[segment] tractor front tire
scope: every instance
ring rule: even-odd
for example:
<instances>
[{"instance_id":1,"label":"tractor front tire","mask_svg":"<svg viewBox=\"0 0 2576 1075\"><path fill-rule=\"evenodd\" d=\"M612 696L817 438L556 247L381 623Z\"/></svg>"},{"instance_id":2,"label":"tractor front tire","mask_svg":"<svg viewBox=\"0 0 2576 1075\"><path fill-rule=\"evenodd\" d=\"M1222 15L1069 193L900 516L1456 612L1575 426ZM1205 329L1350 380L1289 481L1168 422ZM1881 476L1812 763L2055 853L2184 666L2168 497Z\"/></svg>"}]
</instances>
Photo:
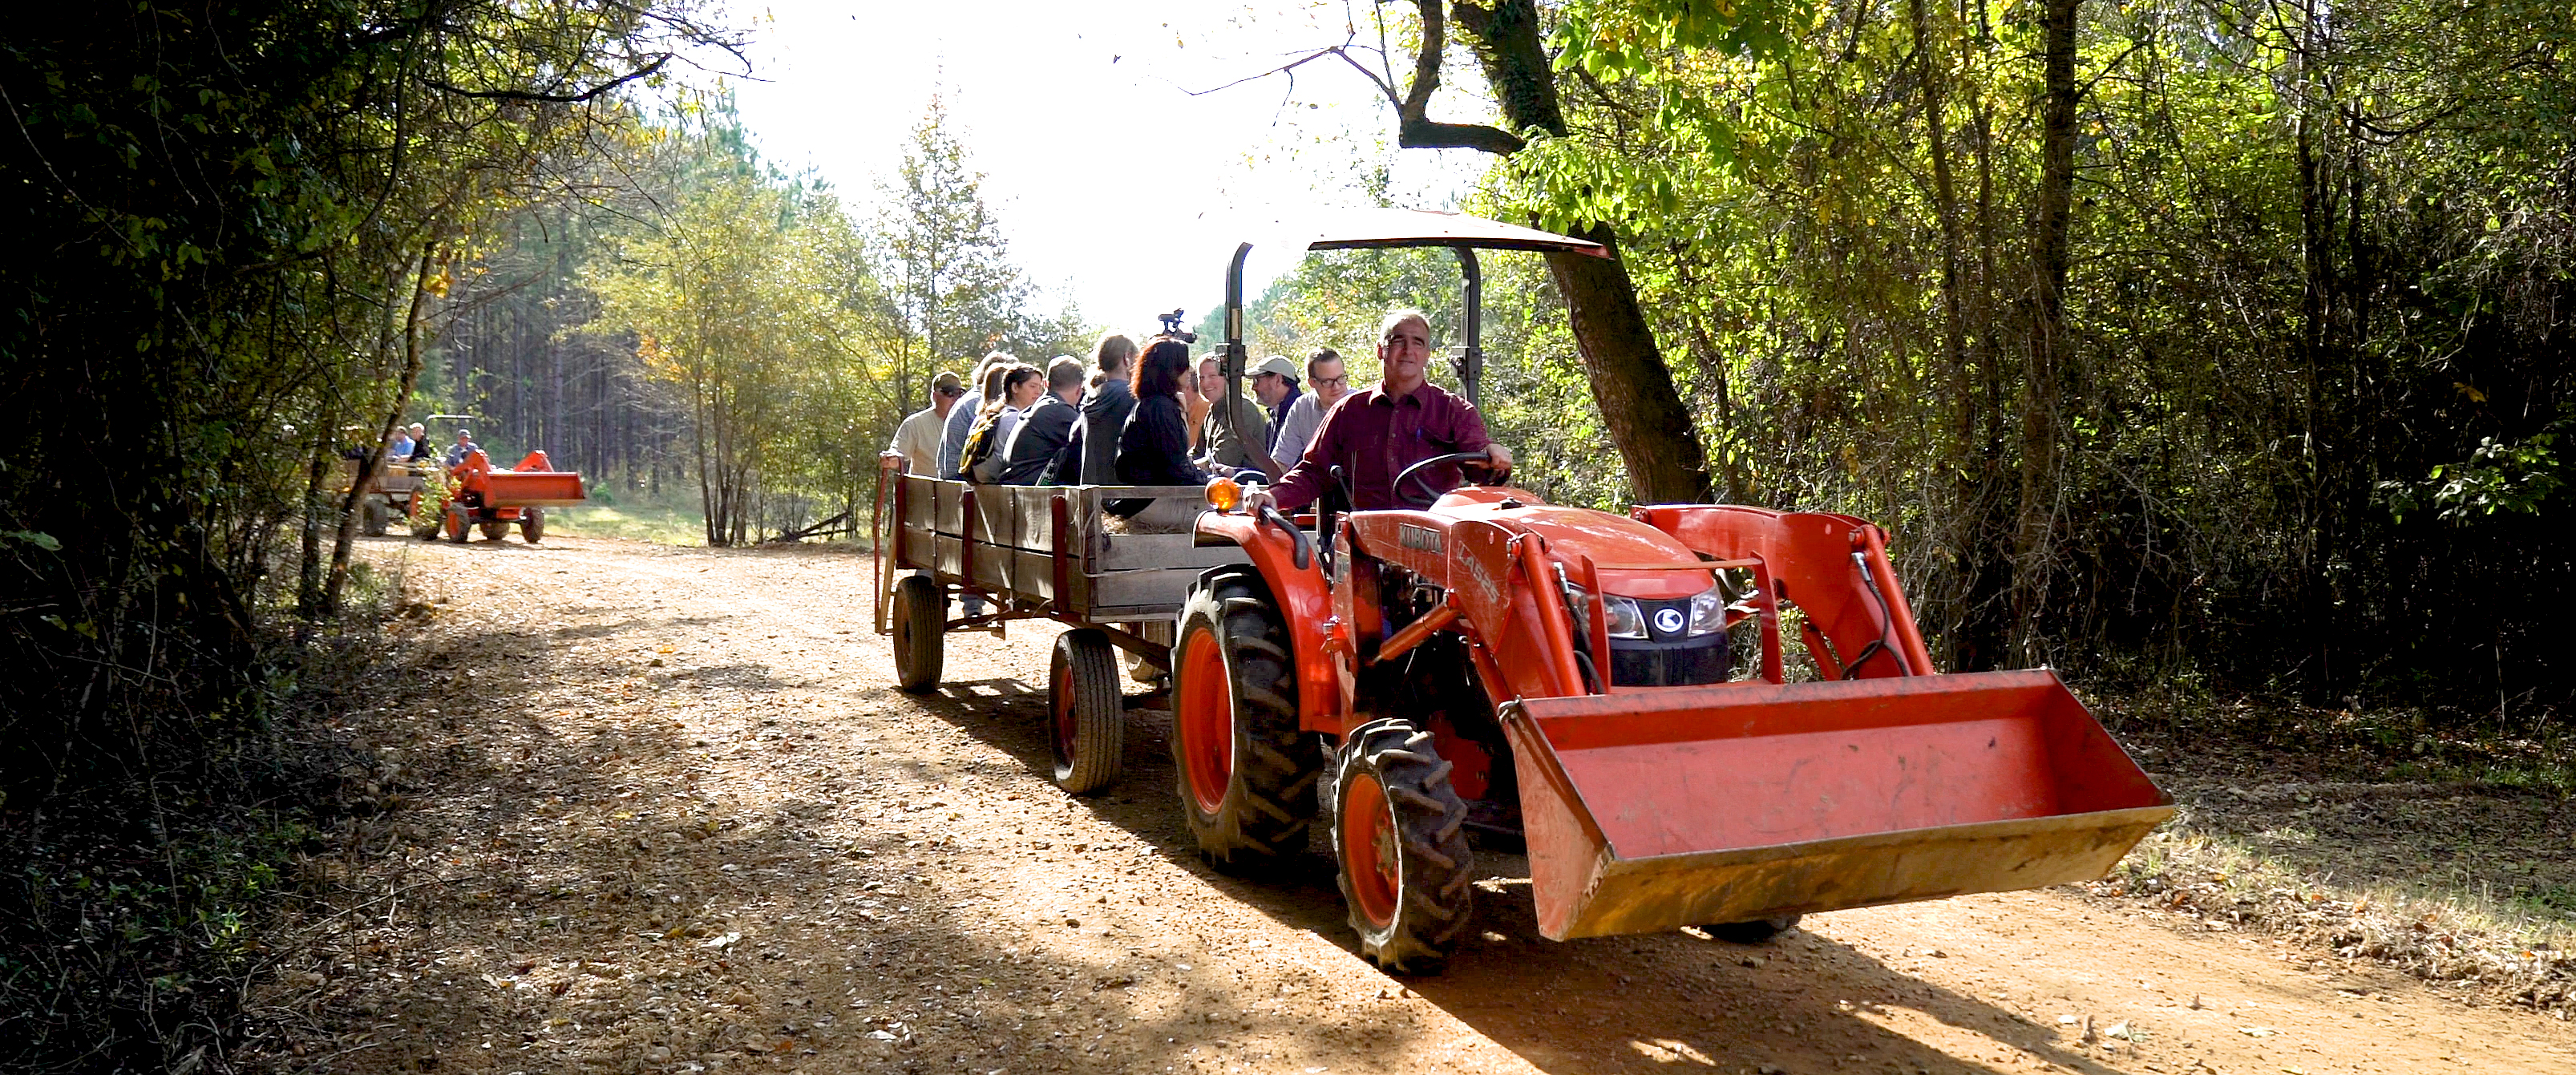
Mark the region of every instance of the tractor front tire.
<instances>
[{"instance_id":1,"label":"tractor front tire","mask_svg":"<svg viewBox=\"0 0 2576 1075\"><path fill-rule=\"evenodd\" d=\"M450 541L461 544L468 541L471 528L464 509L460 505L450 504L445 508L443 530Z\"/></svg>"},{"instance_id":2,"label":"tractor front tire","mask_svg":"<svg viewBox=\"0 0 2576 1075\"><path fill-rule=\"evenodd\" d=\"M491 541L499 541L505 536L509 528L509 523L500 521L488 521L477 524L484 539Z\"/></svg>"},{"instance_id":3,"label":"tractor front tire","mask_svg":"<svg viewBox=\"0 0 2576 1075\"><path fill-rule=\"evenodd\" d=\"M1191 588L1181 608L1173 668L1173 730L1170 740L1184 816L1204 858L1222 871L1239 874L1269 868L1304 850L1316 809L1315 790L1323 759L1314 738L1300 730L1295 676L1284 620L1258 574L1246 567L1212 570Z\"/></svg>"},{"instance_id":4,"label":"tractor front tire","mask_svg":"<svg viewBox=\"0 0 2576 1075\"><path fill-rule=\"evenodd\" d=\"M1381 719L1354 730L1338 760L1332 830L1339 882L1363 956L1391 974L1437 974L1464 935L1471 917L1472 854L1464 828L1468 809L1449 782L1452 764L1437 756L1433 734L1402 719Z\"/></svg>"},{"instance_id":5,"label":"tractor front tire","mask_svg":"<svg viewBox=\"0 0 2576 1075\"><path fill-rule=\"evenodd\" d=\"M945 599L935 579L912 574L898 581L894 595L892 648L894 652L899 689L917 694L937 688L944 658Z\"/></svg>"},{"instance_id":6,"label":"tractor front tire","mask_svg":"<svg viewBox=\"0 0 2576 1075\"><path fill-rule=\"evenodd\" d=\"M1107 634L1097 628L1079 628L1060 635L1054 644L1050 667L1050 720L1054 783L1072 795L1091 795L1110 787L1119 776L1123 758L1123 705L1118 686L1119 669Z\"/></svg>"},{"instance_id":7,"label":"tractor front tire","mask_svg":"<svg viewBox=\"0 0 2576 1075\"><path fill-rule=\"evenodd\" d=\"M524 542L531 545L538 544L542 539L545 527L543 511L537 508L528 508L523 510L518 524L521 536Z\"/></svg>"},{"instance_id":8,"label":"tractor front tire","mask_svg":"<svg viewBox=\"0 0 2576 1075\"><path fill-rule=\"evenodd\" d=\"M1702 930L1717 940L1746 945L1763 943L1798 925L1803 916L1794 915L1702 926Z\"/></svg>"}]
</instances>

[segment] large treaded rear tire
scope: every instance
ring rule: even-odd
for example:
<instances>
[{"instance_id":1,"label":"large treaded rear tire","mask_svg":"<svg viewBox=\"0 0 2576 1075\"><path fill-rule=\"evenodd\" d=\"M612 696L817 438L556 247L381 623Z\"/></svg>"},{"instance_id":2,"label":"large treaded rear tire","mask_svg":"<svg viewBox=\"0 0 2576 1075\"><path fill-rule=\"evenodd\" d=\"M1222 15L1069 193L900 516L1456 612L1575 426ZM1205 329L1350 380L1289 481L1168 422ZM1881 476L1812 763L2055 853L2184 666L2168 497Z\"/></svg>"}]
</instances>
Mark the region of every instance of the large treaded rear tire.
<instances>
[{"instance_id":1,"label":"large treaded rear tire","mask_svg":"<svg viewBox=\"0 0 2576 1075\"><path fill-rule=\"evenodd\" d=\"M932 690L938 685L944 662L944 638L945 600L936 581L927 577L912 574L898 581L894 596L892 647L900 690L916 693Z\"/></svg>"},{"instance_id":2,"label":"large treaded rear tire","mask_svg":"<svg viewBox=\"0 0 2576 1075\"><path fill-rule=\"evenodd\" d=\"M1050 724L1054 782L1068 793L1087 796L1104 790L1117 780L1123 763L1123 705L1118 686L1119 669L1108 636L1096 628L1080 628L1060 634L1054 645L1050 665Z\"/></svg>"},{"instance_id":3,"label":"large treaded rear tire","mask_svg":"<svg viewBox=\"0 0 2576 1075\"><path fill-rule=\"evenodd\" d=\"M1439 973L1465 933L1472 916L1471 884L1474 860L1464 828L1468 810L1449 782L1452 764L1437 756L1433 734L1401 719L1381 719L1355 729L1339 757L1332 831L1339 883L1364 957L1392 974L1417 975Z\"/></svg>"},{"instance_id":4,"label":"large treaded rear tire","mask_svg":"<svg viewBox=\"0 0 2576 1075\"><path fill-rule=\"evenodd\" d=\"M1191 588L1181 608L1174 662L1172 751L1184 816L1203 856L1218 869L1238 873L1262 870L1304 850L1316 810L1315 789L1323 761L1315 739L1299 729L1296 680L1284 621L1258 574L1246 567L1213 569Z\"/></svg>"}]
</instances>

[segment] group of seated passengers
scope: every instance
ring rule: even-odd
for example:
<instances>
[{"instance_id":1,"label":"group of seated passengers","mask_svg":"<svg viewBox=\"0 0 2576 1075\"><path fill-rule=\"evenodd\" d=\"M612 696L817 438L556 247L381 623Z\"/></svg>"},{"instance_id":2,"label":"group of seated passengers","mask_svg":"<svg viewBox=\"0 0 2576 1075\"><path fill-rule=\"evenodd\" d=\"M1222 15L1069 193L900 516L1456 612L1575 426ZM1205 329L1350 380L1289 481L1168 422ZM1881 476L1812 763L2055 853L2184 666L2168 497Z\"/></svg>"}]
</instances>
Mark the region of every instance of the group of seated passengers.
<instances>
[{"instance_id":1,"label":"group of seated passengers","mask_svg":"<svg viewBox=\"0 0 2576 1075\"><path fill-rule=\"evenodd\" d=\"M1268 359L1254 376L1259 403L1237 398L1233 422L1211 412L1193 438L1190 399L1224 396L1225 382L1207 358L1194 373L1187 342L1168 336L1154 338L1141 350L1123 334L1103 338L1086 388L1083 363L1064 355L1041 370L997 352L986 356L968 383L942 373L934 384L935 404L906 418L893 444L913 471L993 484L1201 485L1214 476L1261 470L1274 480L1275 492L1247 502L1293 508L1313 499L1326 469L1345 464L1354 507L1392 507L1408 497L1392 488L1396 473L1413 461L1448 452L1491 451L1492 463L1469 465L1495 479L1510 471L1510 454L1491 442L1473 405L1428 383L1428 321L1417 310L1392 311L1381 327L1377 350L1386 379L1364 392L1349 392L1338 355L1322 350L1306 366L1319 391L1301 413L1294 366L1284 359ZM1365 399L1370 413L1348 422L1323 422L1350 396ZM958 407L966 383L980 386L980 405ZM1435 487L1456 485L1456 468L1442 465ZM1274 460L1285 431L1289 457Z\"/></svg>"}]
</instances>

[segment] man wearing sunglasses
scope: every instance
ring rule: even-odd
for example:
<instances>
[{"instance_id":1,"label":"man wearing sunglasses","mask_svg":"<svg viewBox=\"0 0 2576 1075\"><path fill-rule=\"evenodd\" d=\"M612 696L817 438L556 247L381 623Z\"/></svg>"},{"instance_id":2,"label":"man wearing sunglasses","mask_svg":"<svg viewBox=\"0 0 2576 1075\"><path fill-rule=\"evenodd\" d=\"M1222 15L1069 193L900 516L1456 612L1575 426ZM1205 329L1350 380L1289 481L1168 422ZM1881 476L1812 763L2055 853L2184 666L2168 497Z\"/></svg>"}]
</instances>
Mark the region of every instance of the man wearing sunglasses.
<instances>
[{"instance_id":1,"label":"man wearing sunglasses","mask_svg":"<svg viewBox=\"0 0 2576 1075\"><path fill-rule=\"evenodd\" d=\"M904 455L907 473L933 475L946 417L964 393L960 376L953 372L941 372L933 381L933 405L908 415L899 425L889 448Z\"/></svg>"}]
</instances>

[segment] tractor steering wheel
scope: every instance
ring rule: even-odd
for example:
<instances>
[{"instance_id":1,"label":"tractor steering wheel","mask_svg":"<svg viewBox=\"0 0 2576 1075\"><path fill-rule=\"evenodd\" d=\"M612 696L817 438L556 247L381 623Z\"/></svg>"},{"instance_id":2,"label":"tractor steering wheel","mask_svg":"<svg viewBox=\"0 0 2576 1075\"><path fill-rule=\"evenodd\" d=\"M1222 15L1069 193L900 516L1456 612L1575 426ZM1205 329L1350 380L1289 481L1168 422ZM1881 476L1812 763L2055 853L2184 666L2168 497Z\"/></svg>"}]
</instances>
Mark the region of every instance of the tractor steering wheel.
<instances>
[{"instance_id":1,"label":"tractor steering wheel","mask_svg":"<svg viewBox=\"0 0 2576 1075\"><path fill-rule=\"evenodd\" d=\"M1401 502L1406 500L1406 483L1410 480L1419 480L1423 490L1431 494L1420 505L1426 507L1435 502L1445 491L1432 489L1425 471L1429 468L1446 463L1471 462L1490 462L1490 453L1484 449L1471 452L1458 452L1439 455L1418 461L1401 471L1392 485L1395 497Z\"/></svg>"}]
</instances>

